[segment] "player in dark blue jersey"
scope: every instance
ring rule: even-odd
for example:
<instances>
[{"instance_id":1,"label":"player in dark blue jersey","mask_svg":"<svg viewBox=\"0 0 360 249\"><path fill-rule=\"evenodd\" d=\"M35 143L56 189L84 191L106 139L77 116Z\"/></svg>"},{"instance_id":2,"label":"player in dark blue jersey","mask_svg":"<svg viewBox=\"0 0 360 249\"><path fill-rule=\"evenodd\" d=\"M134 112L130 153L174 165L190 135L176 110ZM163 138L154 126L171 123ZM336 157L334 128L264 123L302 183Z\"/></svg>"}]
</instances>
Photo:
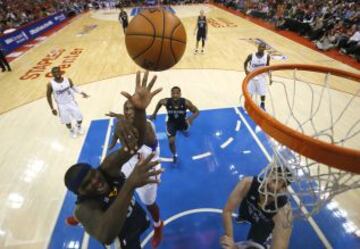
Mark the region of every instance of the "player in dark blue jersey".
<instances>
[{"instance_id":1,"label":"player in dark blue jersey","mask_svg":"<svg viewBox=\"0 0 360 249\"><path fill-rule=\"evenodd\" d=\"M12 71L10 66L6 58L5 53L3 53L2 48L0 43L0 67L2 68L2 72L5 72L7 68L7 71Z\"/></svg>"},{"instance_id":2,"label":"player in dark blue jersey","mask_svg":"<svg viewBox=\"0 0 360 249\"><path fill-rule=\"evenodd\" d=\"M119 20L122 25L124 33L126 33L126 30L128 26L128 16L125 10L121 7L120 10L119 16Z\"/></svg>"},{"instance_id":3,"label":"player in dark blue jersey","mask_svg":"<svg viewBox=\"0 0 360 249\"><path fill-rule=\"evenodd\" d=\"M196 25L194 33L196 34L196 46L195 53L197 53L198 52L199 42L201 39L202 43L201 53L204 53L205 43L205 42L207 38L208 29L207 20L203 10L201 10L197 20L197 25Z\"/></svg>"},{"instance_id":4,"label":"player in dark blue jersey","mask_svg":"<svg viewBox=\"0 0 360 249\"><path fill-rule=\"evenodd\" d=\"M110 244L118 239L122 249L140 249L140 235L149 227L149 221L143 209L133 199L134 189L150 183L158 183L158 181L152 177L160 174L162 170L152 170L159 162L157 161L151 162L153 154L139 161L132 172L126 180L124 174L120 172L122 165L128 161L133 155L129 150L121 149L110 153L101 163L96 169L86 163L79 163L72 166L66 172L64 181L67 188L78 196L74 215L88 233L103 244ZM140 148L144 141L146 120L145 110L154 95L161 91L160 88L151 93L151 89L156 79L155 76L147 86L148 71L145 73L142 85L140 81L140 74L138 71L136 79L136 90L133 96L125 92L121 93L129 99L135 108L134 126L138 131L138 147Z\"/></svg>"},{"instance_id":5,"label":"player in dark blue jersey","mask_svg":"<svg viewBox=\"0 0 360 249\"><path fill-rule=\"evenodd\" d=\"M266 243L271 234L272 235L271 248L282 249L287 249L292 229L291 222L291 208L286 195L286 188L289 182L285 180L289 178L279 177L284 175L283 170L277 168L270 173L265 185L261 185L257 176L253 177L246 177L239 182L228 199L223 211L223 215L225 235L222 237L220 242L223 249L235 249L236 247L233 237L232 214L236 207L239 207L239 214L237 220L239 222L245 221L251 223L251 227L246 240L254 242L266 248ZM268 193L266 196L264 193Z\"/></svg>"},{"instance_id":6,"label":"player in dark blue jersey","mask_svg":"<svg viewBox=\"0 0 360 249\"><path fill-rule=\"evenodd\" d=\"M199 115L199 111L197 107L193 105L191 101L181 97L181 89L176 86L171 89L171 98L165 98L160 100L157 105L151 118L151 119L155 121L157 113L162 106L166 107L168 115L167 126L167 133L169 141L169 146L171 151L173 155L173 161L176 162L178 156L176 152L175 138L177 131L187 131L190 126L193 122L195 118ZM192 116L186 117L186 111L189 110L192 112Z\"/></svg>"}]
</instances>

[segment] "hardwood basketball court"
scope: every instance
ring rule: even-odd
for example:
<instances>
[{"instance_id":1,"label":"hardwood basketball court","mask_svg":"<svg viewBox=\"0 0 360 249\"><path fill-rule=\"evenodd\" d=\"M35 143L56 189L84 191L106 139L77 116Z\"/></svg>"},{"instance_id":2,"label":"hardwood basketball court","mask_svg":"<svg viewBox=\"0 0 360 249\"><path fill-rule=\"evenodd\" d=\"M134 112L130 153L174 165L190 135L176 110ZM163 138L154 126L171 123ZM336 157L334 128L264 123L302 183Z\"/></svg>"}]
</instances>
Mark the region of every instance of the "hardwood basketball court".
<instances>
[{"instance_id":1,"label":"hardwood basketball court","mask_svg":"<svg viewBox=\"0 0 360 249\"><path fill-rule=\"evenodd\" d=\"M78 94L77 99L84 116L84 127L88 128L91 120L105 119L104 114L110 111L122 112L123 99L119 91L132 91L134 82L134 73L139 69L126 52L122 28L118 21L118 10L100 10L83 14L75 18L67 25L12 62L12 72L0 74L0 141L1 154L0 173L1 190L0 229L0 248L13 249L35 249L47 247L66 192L63 182L63 174L69 166L77 161L85 136L74 139L70 138L67 130L51 112L45 97L47 84L50 78L46 76L53 66L62 65L67 76L84 91L90 95L90 99L84 99ZM244 76L243 63L247 56L257 50L257 43L260 39L271 46L275 57L270 64L295 63L329 66L359 74L360 71L286 38L240 17L212 5L195 5L191 6L172 6L186 28L188 43L183 59L171 70L159 73L156 85L165 88L150 105L148 113L151 113L160 98L170 96L170 87L177 85L181 86L184 97L188 98L202 110L239 106L239 97L241 93L241 83ZM359 190L352 190L335 198L342 211L347 213L346 217L353 223L359 234L360 218L358 209L360 205ZM196 17L203 8L210 24L205 54L194 55ZM336 87L347 93L353 93L353 89L346 88L341 83ZM360 149L360 141L356 141L355 148ZM353 112L354 117L358 117L359 113ZM334 244L332 248L342 248ZM321 79L313 78L314 83ZM129 15L132 9L126 9ZM302 100L305 105L307 100Z\"/></svg>"}]
</instances>

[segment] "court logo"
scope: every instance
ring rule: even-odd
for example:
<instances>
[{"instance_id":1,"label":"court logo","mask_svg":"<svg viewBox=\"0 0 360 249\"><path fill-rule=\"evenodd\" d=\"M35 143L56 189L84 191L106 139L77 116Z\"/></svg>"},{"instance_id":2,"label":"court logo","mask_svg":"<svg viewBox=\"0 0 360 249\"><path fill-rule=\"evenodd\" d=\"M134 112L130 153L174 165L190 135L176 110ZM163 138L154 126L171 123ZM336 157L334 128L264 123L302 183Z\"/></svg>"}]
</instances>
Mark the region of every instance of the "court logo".
<instances>
[{"instance_id":1,"label":"court logo","mask_svg":"<svg viewBox=\"0 0 360 249\"><path fill-rule=\"evenodd\" d=\"M58 63L54 63L67 51L64 49L55 49L51 51L33 67L20 77L20 80L33 80L38 79L41 75L45 73L45 77L47 78L51 78L52 77L51 72L49 72L52 66L59 66L64 73L68 68L70 68L72 65L81 54L84 50L85 49L79 48L75 48L62 58L60 65Z\"/></svg>"},{"instance_id":2,"label":"court logo","mask_svg":"<svg viewBox=\"0 0 360 249\"><path fill-rule=\"evenodd\" d=\"M279 51L263 40L259 38L254 38L256 39L250 38L243 38L245 39L240 39L248 42L252 44L257 46L261 43L265 44L266 46L266 52L270 55L271 59L276 60L287 60L288 58L288 57Z\"/></svg>"},{"instance_id":3,"label":"court logo","mask_svg":"<svg viewBox=\"0 0 360 249\"><path fill-rule=\"evenodd\" d=\"M223 28L232 27L236 27L238 26L225 18L221 17L216 17L218 18L208 18L208 22L212 27L217 28Z\"/></svg>"},{"instance_id":4,"label":"court logo","mask_svg":"<svg viewBox=\"0 0 360 249\"><path fill-rule=\"evenodd\" d=\"M93 25L87 25L83 26L82 32L81 30L79 33L77 33L77 36L81 36L89 33L97 27L97 25L95 24L91 24Z\"/></svg>"}]
</instances>

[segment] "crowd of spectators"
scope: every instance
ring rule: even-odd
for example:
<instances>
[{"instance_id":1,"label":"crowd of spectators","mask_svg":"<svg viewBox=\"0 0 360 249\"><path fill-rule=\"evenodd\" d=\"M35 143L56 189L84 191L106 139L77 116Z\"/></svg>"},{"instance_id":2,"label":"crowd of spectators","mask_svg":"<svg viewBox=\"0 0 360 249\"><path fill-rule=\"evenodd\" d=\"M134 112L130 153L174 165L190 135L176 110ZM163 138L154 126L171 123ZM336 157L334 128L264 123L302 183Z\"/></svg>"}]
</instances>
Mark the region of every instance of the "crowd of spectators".
<instances>
[{"instance_id":1,"label":"crowd of spectators","mask_svg":"<svg viewBox=\"0 0 360 249\"><path fill-rule=\"evenodd\" d=\"M360 61L360 0L213 0L216 2L254 17L260 18L273 24L277 29L293 31L313 41L317 48L321 50L338 49L343 53L354 57ZM75 15L90 8L114 7L120 5L127 6L139 4L144 4L145 0L122 0L121 2L117 0L0 0L0 35L12 31L19 27L61 11L70 16ZM203 0L162 0L163 4L203 2Z\"/></svg>"},{"instance_id":2,"label":"crowd of spectators","mask_svg":"<svg viewBox=\"0 0 360 249\"><path fill-rule=\"evenodd\" d=\"M314 42L317 48L325 51L331 49L339 49L342 53L347 54L355 58L360 61L360 0L215 0L215 1L228 7L243 12L244 14L259 18L271 23L278 29L292 31Z\"/></svg>"},{"instance_id":3,"label":"crowd of spectators","mask_svg":"<svg viewBox=\"0 0 360 249\"><path fill-rule=\"evenodd\" d=\"M73 16L88 9L113 8L121 6L125 7L134 6L145 5L149 2L161 1L162 4L175 4L198 3L204 2L204 0L0 0L0 35L12 32L13 31L22 26L48 16L59 12L63 12L68 16Z\"/></svg>"},{"instance_id":4,"label":"crowd of spectators","mask_svg":"<svg viewBox=\"0 0 360 249\"><path fill-rule=\"evenodd\" d=\"M62 11L68 16L75 15L83 11L87 8L88 3L92 1L86 0L0 0L0 35L11 31L19 27L40 19L56 13Z\"/></svg>"}]
</instances>

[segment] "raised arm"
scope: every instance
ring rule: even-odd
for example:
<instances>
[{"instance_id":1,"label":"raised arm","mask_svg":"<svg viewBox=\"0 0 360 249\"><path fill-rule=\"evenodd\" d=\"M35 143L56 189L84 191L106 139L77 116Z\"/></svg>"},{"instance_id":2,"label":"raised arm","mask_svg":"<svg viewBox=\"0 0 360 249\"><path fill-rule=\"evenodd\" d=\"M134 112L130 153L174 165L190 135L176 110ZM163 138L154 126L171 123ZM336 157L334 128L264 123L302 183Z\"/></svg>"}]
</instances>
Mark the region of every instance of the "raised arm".
<instances>
[{"instance_id":1,"label":"raised arm","mask_svg":"<svg viewBox=\"0 0 360 249\"><path fill-rule=\"evenodd\" d=\"M52 112L52 114L56 116L57 114L57 113L56 109L54 109L52 100L52 96L51 96L53 91L50 83L48 83L47 86L47 92L46 94L48 103Z\"/></svg>"},{"instance_id":2,"label":"raised arm","mask_svg":"<svg viewBox=\"0 0 360 249\"><path fill-rule=\"evenodd\" d=\"M192 113L192 115L191 116L187 118L187 122L191 125L193 123L194 119L198 117L199 113L199 112L198 108L194 105L193 106L192 102L186 99L185 101L185 105L187 109L189 109Z\"/></svg>"},{"instance_id":3,"label":"raised arm","mask_svg":"<svg viewBox=\"0 0 360 249\"><path fill-rule=\"evenodd\" d=\"M161 107L166 105L167 100L165 99L161 99L158 103L153 113L150 118L151 120L155 120L157 115L157 113Z\"/></svg>"},{"instance_id":4,"label":"raised arm","mask_svg":"<svg viewBox=\"0 0 360 249\"><path fill-rule=\"evenodd\" d=\"M108 150L110 150L114 148L117 142L118 139L118 135L117 137L116 132L114 132L110 143L108 147Z\"/></svg>"},{"instance_id":5,"label":"raised arm","mask_svg":"<svg viewBox=\"0 0 360 249\"><path fill-rule=\"evenodd\" d=\"M105 114L105 116L112 117L114 117L119 120L117 122L115 125L115 130L112 137L110 144L108 148L108 150L111 150L115 146L117 141L119 138L116 130L118 126L119 126L121 121L120 120L125 118L124 115L117 113L111 112L110 110L110 112ZM128 149L127 147L126 149Z\"/></svg>"},{"instance_id":6,"label":"raised arm","mask_svg":"<svg viewBox=\"0 0 360 249\"><path fill-rule=\"evenodd\" d=\"M149 72L146 71L143 78L141 86L140 83L140 72L137 73L136 86L135 94L132 96L126 92L122 92L122 96L123 95L130 100L133 105L135 110L134 126L138 133L138 148L142 145L144 140L146 129L146 115L145 110L150 103L153 97L160 92L163 88L159 88L151 92L151 90L158 76L154 76L147 86L147 81Z\"/></svg>"},{"instance_id":7,"label":"raised arm","mask_svg":"<svg viewBox=\"0 0 360 249\"><path fill-rule=\"evenodd\" d=\"M147 86L148 71L146 71L143 78L142 83L140 83L140 72L137 72L136 77L136 86L135 93L132 95L126 92L121 92L122 95L129 99L134 106L135 113L134 122L134 126L137 131L137 145L139 149L143 143L145 135L146 119L145 109L150 103L152 98L163 89L160 88L155 90L156 91L151 92L151 88L152 88L156 80L156 76L155 75ZM119 150L113 152L106 157L100 166L105 170L112 175L117 175L123 164L129 160L135 151L130 150L125 150L125 147L123 147Z\"/></svg>"},{"instance_id":8,"label":"raised arm","mask_svg":"<svg viewBox=\"0 0 360 249\"><path fill-rule=\"evenodd\" d=\"M226 237L233 241L233 229L232 218L232 214L235 208L239 206L244 198L248 192L252 181L252 177L247 177L245 178L239 182L232 192L228 199L226 204L223 210L223 221L225 233L224 237Z\"/></svg>"},{"instance_id":9,"label":"raised arm","mask_svg":"<svg viewBox=\"0 0 360 249\"><path fill-rule=\"evenodd\" d=\"M135 153L135 151L139 148L138 145L138 141L139 133L136 129L123 115L119 114L111 144L110 143L109 149L112 149L115 145L117 140L120 140L121 144L124 148L125 151L130 151L131 154ZM145 143L145 138L144 141Z\"/></svg>"},{"instance_id":10,"label":"raised arm","mask_svg":"<svg viewBox=\"0 0 360 249\"><path fill-rule=\"evenodd\" d=\"M290 204L288 203L278 211L278 212L273 218L273 220L275 224L275 226L272 232L272 243L270 248L273 249L287 249L288 247L289 242L292 230L292 212Z\"/></svg>"},{"instance_id":11,"label":"raised arm","mask_svg":"<svg viewBox=\"0 0 360 249\"><path fill-rule=\"evenodd\" d=\"M131 202L135 187L136 188L151 183L158 183L158 181L150 178L150 176L154 176L160 174L162 170L153 171L153 167L159 163L158 161L150 162L154 155L153 153L144 160L139 161L135 167L134 170L124 184L112 205L104 212L102 208L96 201L87 201L78 205L75 210L75 216L77 220L79 220L89 234L104 244L110 244L120 233L126 220L127 216L131 211Z\"/></svg>"},{"instance_id":12,"label":"raised arm","mask_svg":"<svg viewBox=\"0 0 360 249\"><path fill-rule=\"evenodd\" d=\"M124 115L119 113L115 113L111 111L110 112L105 114L105 116L112 117L114 117L120 120L121 119L125 118L125 116Z\"/></svg>"}]
</instances>

